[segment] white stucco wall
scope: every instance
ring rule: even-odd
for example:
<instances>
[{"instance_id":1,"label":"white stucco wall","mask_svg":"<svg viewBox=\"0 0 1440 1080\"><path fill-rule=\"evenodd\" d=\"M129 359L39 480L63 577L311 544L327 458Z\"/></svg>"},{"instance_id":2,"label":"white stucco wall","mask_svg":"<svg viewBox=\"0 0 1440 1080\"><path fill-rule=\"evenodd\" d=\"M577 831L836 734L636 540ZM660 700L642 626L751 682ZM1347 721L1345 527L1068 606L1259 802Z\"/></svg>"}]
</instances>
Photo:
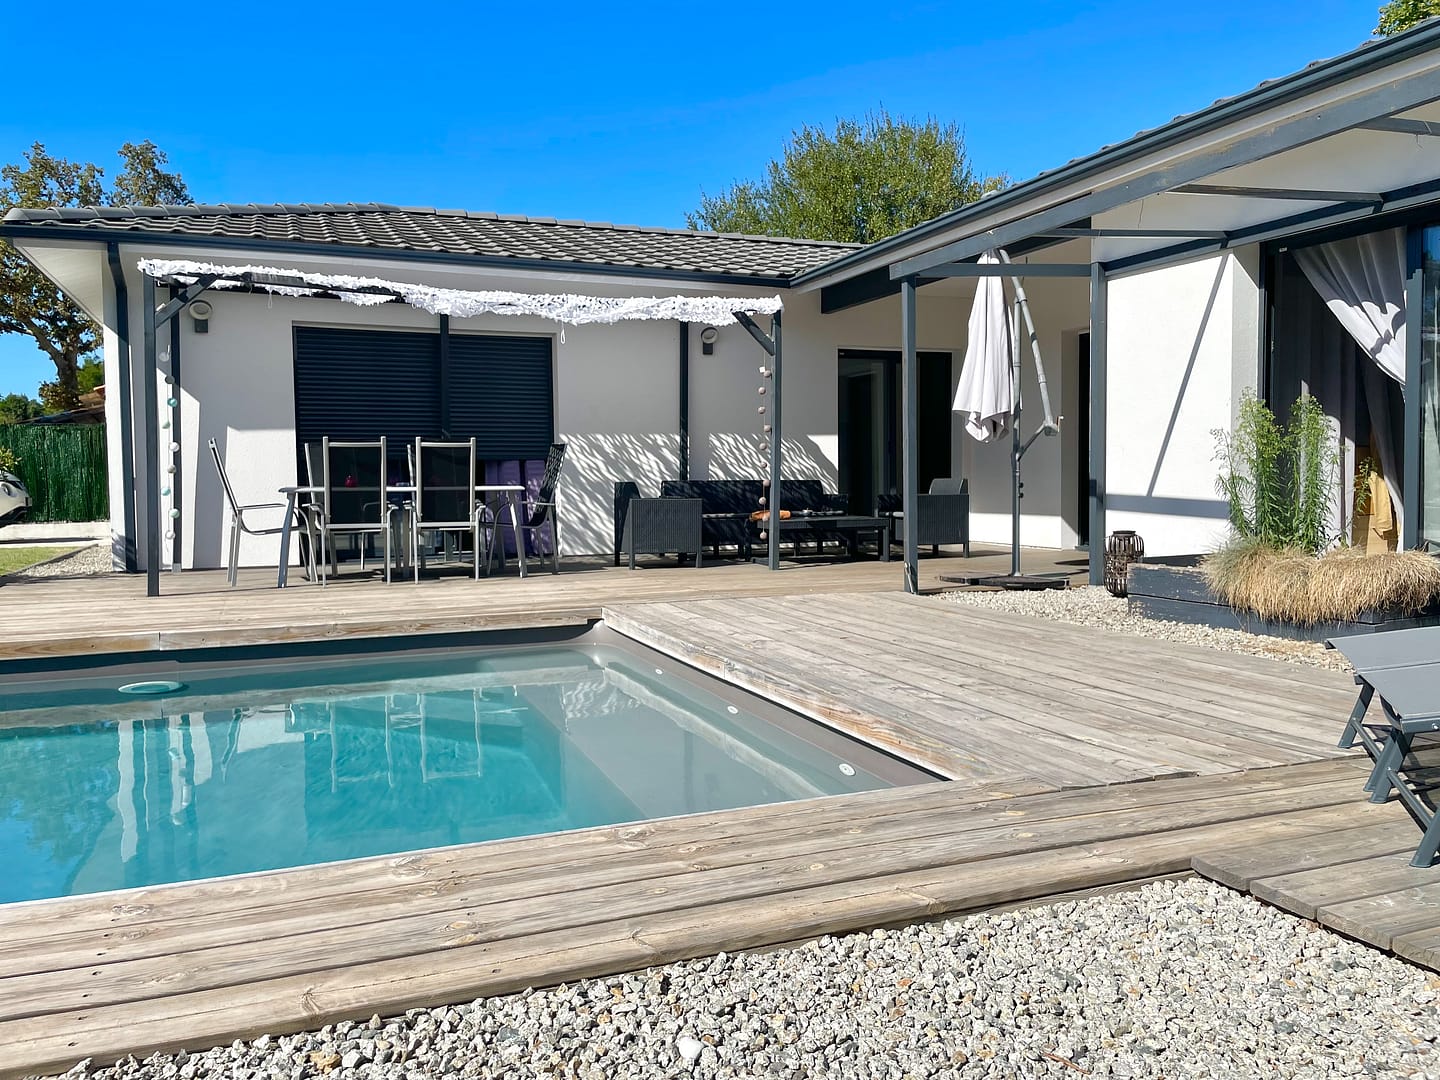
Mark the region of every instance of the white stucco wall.
<instances>
[{"instance_id":1,"label":"white stucco wall","mask_svg":"<svg viewBox=\"0 0 1440 1080\"><path fill-rule=\"evenodd\" d=\"M1224 539L1227 528L1226 506L1216 493L1215 429L1230 429L1241 391L1255 386L1259 368L1261 303L1258 281L1259 250L1254 247L1110 280L1108 297L1108 378L1106 460L1107 531L1134 529L1143 537L1148 555L1172 555L1208 552Z\"/></svg>"},{"instance_id":2,"label":"white stucco wall","mask_svg":"<svg viewBox=\"0 0 1440 1080\"><path fill-rule=\"evenodd\" d=\"M296 483L293 381L293 328L299 324L401 330L437 330L437 318L400 304L362 308L334 301L250 295L213 290L205 295L214 307L208 334L195 334L189 316L182 318L181 361L180 534L184 567L223 566L228 518L222 490L206 449L209 437L217 440L238 498L245 503L275 502L279 486ZM566 327L536 319L491 316L451 320L452 333L480 332L551 336L554 340L556 436L570 444L560 490L562 549L567 554L607 553L613 546L613 482L634 479L649 493L678 470L678 325L664 322ZM898 303L879 304L822 318L817 294L786 294L784 367L786 475L816 477L834 491L837 477L837 352L840 347L895 347L899 337ZM758 346L741 327L722 328L713 356L702 356L698 325L691 327L691 477L760 476L758 366L768 361ZM510 274L380 263L365 272L458 287L587 292L603 295L659 294L688 291L744 295L774 294L774 289L716 286L686 288L674 283ZM123 251L130 275L132 342L139 367L142 283L134 265L141 252ZM956 350L963 348L963 321L935 320L922 347ZM275 536L242 538L241 565L273 565L278 542ZM137 422L136 447L141 566L145 561L143 431ZM169 430L162 433L160 486L167 487ZM340 264L286 258L283 264L341 271ZM161 377L171 369L167 332L159 344ZM119 438L111 440L112 484L120 474ZM122 531L119 486L111 492L115 531ZM150 250L145 256L197 257L194 252ZM237 254L206 253L214 261L254 261ZM169 389L159 386L162 422ZM144 415L137 384L134 415ZM170 544L165 542L163 564L169 566Z\"/></svg>"}]
</instances>

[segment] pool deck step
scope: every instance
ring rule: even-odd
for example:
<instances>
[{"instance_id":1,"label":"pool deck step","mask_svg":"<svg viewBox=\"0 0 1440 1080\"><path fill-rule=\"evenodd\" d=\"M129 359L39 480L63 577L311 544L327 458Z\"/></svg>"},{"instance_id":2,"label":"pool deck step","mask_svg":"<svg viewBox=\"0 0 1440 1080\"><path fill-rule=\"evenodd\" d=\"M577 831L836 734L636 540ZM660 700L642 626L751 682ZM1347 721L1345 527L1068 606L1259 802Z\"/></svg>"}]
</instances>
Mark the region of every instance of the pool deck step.
<instances>
[{"instance_id":1,"label":"pool deck step","mask_svg":"<svg viewBox=\"0 0 1440 1080\"><path fill-rule=\"evenodd\" d=\"M0 1078L64 1070L86 1057L102 1063L159 1049L198 1049L246 1038L631 970L675 960L928 917L1185 871L1198 854L1265 843L1295 849L1344 829L1391 835L1404 812L1364 801L1362 762L1351 759L1062 791L1021 775L932 784L178 885L0 907Z\"/></svg>"}]
</instances>

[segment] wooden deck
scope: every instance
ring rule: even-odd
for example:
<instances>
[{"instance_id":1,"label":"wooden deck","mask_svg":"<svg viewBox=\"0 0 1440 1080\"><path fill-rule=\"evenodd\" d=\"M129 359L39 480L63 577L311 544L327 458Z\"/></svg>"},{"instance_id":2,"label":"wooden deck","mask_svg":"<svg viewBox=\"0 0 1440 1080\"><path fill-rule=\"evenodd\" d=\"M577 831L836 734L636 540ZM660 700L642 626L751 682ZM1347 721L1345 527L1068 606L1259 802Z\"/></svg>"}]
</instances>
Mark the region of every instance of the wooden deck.
<instances>
[{"instance_id":1,"label":"wooden deck","mask_svg":"<svg viewBox=\"0 0 1440 1080\"><path fill-rule=\"evenodd\" d=\"M625 971L694 956L903 921L1186 870L1195 854L1281 837L1293 845L1394 816L1394 807L1374 807L1355 798L1365 772L1349 759L1226 775L1026 795L1020 783L943 783L245 877L0 908L0 1078L67 1068L85 1056L102 1062L163 1047L207 1047L240 1038L318 1027L328 1022Z\"/></svg>"},{"instance_id":2,"label":"wooden deck","mask_svg":"<svg viewBox=\"0 0 1440 1080\"><path fill-rule=\"evenodd\" d=\"M699 570L595 571L515 580L309 586L278 593L252 580L233 592L200 575L182 575L162 600L145 601L133 579L4 586L0 653L10 656L582 621L600 615L638 639L956 779L905 788L132 891L0 907L0 1079L178 1045L192 1048L584 977L613 974L671 960L934 916L1185 871L1240 850L1315 851L1347 835L1404 842L1404 811L1363 800L1364 759L1332 746L1353 698L1348 679L1338 673L1026 619L894 593L898 565L855 563L780 571L733 564ZM924 561L926 575L956 567L958 560Z\"/></svg>"},{"instance_id":3,"label":"wooden deck","mask_svg":"<svg viewBox=\"0 0 1440 1080\"><path fill-rule=\"evenodd\" d=\"M1205 775L1341 756L1335 737L1355 697L1351 680L1342 673L1032 619L896 593L711 600L607 607L606 624L650 646L946 776L968 779L1024 775L1053 788L1096 785L1180 775Z\"/></svg>"},{"instance_id":4,"label":"wooden deck","mask_svg":"<svg viewBox=\"0 0 1440 1080\"><path fill-rule=\"evenodd\" d=\"M298 571L285 591L274 588L274 570L245 570L238 588L227 587L223 570L161 575L161 597L146 598L144 576L120 575L63 579L9 579L0 590L0 659L311 640L348 636L382 636L584 623L599 618L605 604L731 596L771 596L801 593L891 591L902 587L902 562L788 562L778 571L739 561L717 561L698 569L650 559L637 571L613 567L608 559L567 559L560 575L538 572L522 580L513 573L477 581L460 571L415 583L348 574L323 587L305 582ZM925 558L920 563L922 587L937 588L939 573L1005 570L1009 553L976 546L974 558ZM1027 550L1026 569L1085 574L1084 554Z\"/></svg>"},{"instance_id":5,"label":"wooden deck","mask_svg":"<svg viewBox=\"0 0 1440 1080\"><path fill-rule=\"evenodd\" d=\"M1298 845L1274 839L1240 844L1196 855L1191 864L1196 872L1290 912L1434 970L1440 970L1440 867L1416 868L1408 865L1422 832L1394 799L1372 823L1352 822L1345 828ZM1440 765L1440 752L1432 747L1421 754Z\"/></svg>"}]
</instances>

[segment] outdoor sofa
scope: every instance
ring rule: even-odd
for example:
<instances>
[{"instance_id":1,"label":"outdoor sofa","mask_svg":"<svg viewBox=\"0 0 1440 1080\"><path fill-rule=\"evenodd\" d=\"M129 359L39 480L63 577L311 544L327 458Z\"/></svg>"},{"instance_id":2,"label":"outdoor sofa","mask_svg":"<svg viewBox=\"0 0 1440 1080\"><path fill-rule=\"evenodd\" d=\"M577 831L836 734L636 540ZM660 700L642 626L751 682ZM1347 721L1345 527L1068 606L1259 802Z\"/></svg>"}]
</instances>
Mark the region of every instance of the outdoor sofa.
<instances>
[{"instance_id":1,"label":"outdoor sofa","mask_svg":"<svg viewBox=\"0 0 1440 1080\"><path fill-rule=\"evenodd\" d=\"M733 547L741 558L751 558L761 527L750 518L759 509L765 486L757 479L726 479L722 480L665 480L661 482L660 499L698 500L700 507L702 544L718 556L721 547ZM781 480L780 506L792 512L839 513L847 509L848 497L842 494L826 494L819 479ZM639 485L631 481L620 481L614 486L614 558L616 567L620 565L622 553L629 551L626 529L632 501L643 498ZM816 519L813 528L786 530L785 541L820 543L833 540L843 542L844 537L826 528L822 517ZM649 552L643 525L638 534L632 526L631 535L641 542L637 550L658 554L683 550L671 546Z\"/></svg>"}]
</instances>

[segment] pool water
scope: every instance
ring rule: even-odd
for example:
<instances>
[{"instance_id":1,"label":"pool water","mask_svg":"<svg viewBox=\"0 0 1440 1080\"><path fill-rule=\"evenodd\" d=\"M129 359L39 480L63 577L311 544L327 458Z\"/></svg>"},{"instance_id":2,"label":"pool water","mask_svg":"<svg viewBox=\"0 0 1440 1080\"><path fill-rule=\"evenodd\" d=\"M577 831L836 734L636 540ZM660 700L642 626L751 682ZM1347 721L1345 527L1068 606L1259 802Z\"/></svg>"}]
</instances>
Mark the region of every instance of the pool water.
<instances>
[{"instance_id":1,"label":"pool water","mask_svg":"<svg viewBox=\"0 0 1440 1080\"><path fill-rule=\"evenodd\" d=\"M932 778L806 720L761 703L752 707L734 691L647 650L579 642L526 647L452 650L418 655L220 665L156 678L183 683L156 698L118 692L129 676L34 681L0 697L0 903L219 876L857 791Z\"/></svg>"}]
</instances>

